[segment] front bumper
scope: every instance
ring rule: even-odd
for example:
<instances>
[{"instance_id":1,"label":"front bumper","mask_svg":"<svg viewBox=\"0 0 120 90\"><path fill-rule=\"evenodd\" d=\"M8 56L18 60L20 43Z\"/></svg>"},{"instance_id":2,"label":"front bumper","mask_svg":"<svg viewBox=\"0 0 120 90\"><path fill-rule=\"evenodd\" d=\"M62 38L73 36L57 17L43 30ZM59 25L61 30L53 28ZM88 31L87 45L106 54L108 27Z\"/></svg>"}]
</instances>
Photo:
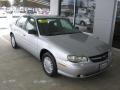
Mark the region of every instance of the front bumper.
<instances>
[{"instance_id":1,"label":"front bumper","mask_svg":"<svg viewBox=\"0 0 120 90\"><path fill-rule=\"evenodd\" d=\"M111 60L110 59L106 59L108 60L105 60L101 62L94 63L90 61L91 62L85 63L72 63L68 61L60 63L58 63L58 73L59 73L66 76L76 78L84 78L92 76L100 73L106 70L111 64Z\"/></svg>"}]
</instances>

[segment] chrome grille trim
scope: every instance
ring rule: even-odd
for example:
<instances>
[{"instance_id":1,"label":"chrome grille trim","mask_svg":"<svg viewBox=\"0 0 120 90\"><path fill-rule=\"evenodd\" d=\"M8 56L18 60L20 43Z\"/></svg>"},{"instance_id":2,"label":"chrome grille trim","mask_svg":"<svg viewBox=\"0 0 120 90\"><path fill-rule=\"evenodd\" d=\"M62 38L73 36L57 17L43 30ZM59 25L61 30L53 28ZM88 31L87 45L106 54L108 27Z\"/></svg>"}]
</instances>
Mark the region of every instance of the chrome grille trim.
<instances>
[{"instance_id":1,"label":"chrome grille trim","mask_svg":"<svg viewBox=\"0 0 120 90\"><path fill-rule=\"evenodd\" d=\"M108 59L108 52L105 52L105 53L98 55L89 57L92 62L100 62L105 60Z\"/></svg>"}]
</instances>

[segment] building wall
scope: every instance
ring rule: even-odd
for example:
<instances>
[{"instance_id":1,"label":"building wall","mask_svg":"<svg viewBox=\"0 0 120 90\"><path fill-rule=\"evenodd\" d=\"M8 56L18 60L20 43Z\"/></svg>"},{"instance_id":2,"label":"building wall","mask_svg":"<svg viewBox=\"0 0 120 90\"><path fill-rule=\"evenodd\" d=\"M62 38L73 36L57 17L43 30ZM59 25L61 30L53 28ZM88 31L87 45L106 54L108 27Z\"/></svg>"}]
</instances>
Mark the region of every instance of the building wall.
<instances>
[{"instance_id":1,"label":"building wall","mask_svg":"<svg viewBox=\"0 0 120 90\"><path fill-rule=\"evenodd\" d=\"M10 7L10 3L6 0L1 1L3 0L1 0L0 3L0 7L4 6L9 7Z\"/></svg>"},{"instance_id":2,"label":"building wall","mask_svg":"<svg viewBox=\"0 0 120 90\"><path fill-rule=\"evenodd\" d=\"M51 15L58 15L59 13L59 1L61 0L50 0L50 11Z\"/></svg>"},{"instance_id":3,"label":"building wall","mask_svg":"<svg viewBox=\"0 0 120 90\"><path fill-rule=\"evenodd\" d=\"M96 6L95 13L94 30L93 34L98 37L101 38L99 39L111 45L112 44L112 40L114 31L114 27L116 14L117 0L96 0Z\"/></svg>"}]
</instances>

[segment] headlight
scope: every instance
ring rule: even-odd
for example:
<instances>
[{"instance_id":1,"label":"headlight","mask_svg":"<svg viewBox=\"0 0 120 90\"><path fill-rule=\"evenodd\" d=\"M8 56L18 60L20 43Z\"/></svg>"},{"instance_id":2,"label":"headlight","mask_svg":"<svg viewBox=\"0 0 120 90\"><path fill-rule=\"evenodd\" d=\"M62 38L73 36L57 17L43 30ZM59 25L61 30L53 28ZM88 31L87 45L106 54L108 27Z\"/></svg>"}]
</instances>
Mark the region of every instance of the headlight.
<instances>
[{"instance_id":1,"label":"headlight","mask_svg":"<svg viewBox=\"0 0 120 90\"><path fill-rule=\"evenodd\" d=\"M83 62L88 62L88 58L84 56L80 56L68 55L68 57L67 57L69 61L76 63Z\"/></svg>"}]
</instances>

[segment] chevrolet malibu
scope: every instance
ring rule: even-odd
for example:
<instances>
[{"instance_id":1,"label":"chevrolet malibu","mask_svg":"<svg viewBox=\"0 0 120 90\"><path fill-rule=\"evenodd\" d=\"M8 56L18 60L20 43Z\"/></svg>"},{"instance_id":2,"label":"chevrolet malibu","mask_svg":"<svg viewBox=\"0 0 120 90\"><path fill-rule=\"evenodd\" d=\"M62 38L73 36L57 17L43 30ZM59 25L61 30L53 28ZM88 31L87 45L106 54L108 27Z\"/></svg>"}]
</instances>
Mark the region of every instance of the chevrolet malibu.
<instances>
[{"instance_id":1,"label":"chevrolet malibu","mask_svg":"<svg viewBox=\"0 0 120 90\"><path fill-rule=\"evenodd\" d=\"M100 73L104 71L110 66L111 62L111 51L109 46L103 42L93 37L83 33L73 26L68 19L62 17L52 16L38 16L26 15L19 18L18 19L14 24L11 24L11 30L10 34L11 40L11 45L15 50L18 46L23 48L39 59L41 61L42 65L44 71L47 75L52 77L57 75L58 73L69 77L80 78L84 78L92 76Z\"/></svg>"}]
</instances>

